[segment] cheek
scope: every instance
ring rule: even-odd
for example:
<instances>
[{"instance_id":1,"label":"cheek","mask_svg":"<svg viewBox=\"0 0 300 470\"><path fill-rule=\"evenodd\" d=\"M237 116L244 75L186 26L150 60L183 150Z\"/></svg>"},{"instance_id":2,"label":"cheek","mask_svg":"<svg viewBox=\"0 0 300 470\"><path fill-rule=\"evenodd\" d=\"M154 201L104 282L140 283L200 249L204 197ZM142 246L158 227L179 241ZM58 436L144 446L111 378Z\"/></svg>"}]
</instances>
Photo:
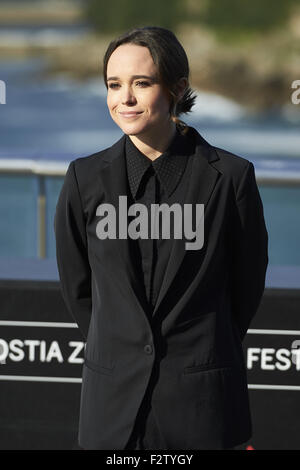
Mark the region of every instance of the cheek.
<instances>
[{"instance_id":1,"label":"cheek","mask_svg":"<svg viewBox=\"0 0 300 470\"><path fill-rule=\"evenodd\" d=\"M117 101L116 96L107 95L107 104L109 111L111 111L116 107L117 103Z\"/></svg>"},{"instance_id":2,"label":"cheek","mask_svg":"<svg viewBox=\"0 0 300 470\"><path fill-rule=\"evenodd\" d=\"M169 112L170 105L169 100L164 96L166 95L160 95L154 100L152 108L156 111L164 114L168 114Z\"/></svg>"}]
</instances>

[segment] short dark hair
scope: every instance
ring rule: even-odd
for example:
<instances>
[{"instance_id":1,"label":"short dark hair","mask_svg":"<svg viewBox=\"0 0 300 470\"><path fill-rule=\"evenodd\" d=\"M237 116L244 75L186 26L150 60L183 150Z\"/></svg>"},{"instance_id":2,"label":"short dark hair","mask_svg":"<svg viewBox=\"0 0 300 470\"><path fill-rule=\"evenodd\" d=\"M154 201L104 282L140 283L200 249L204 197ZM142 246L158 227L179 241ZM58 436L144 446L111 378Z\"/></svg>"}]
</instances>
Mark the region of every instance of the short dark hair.
<instances>
[{"instance_id":1,"label":"short dark hair","mask_svg":"<svg viewBox=\"0 0 300 470\"><path fill-rule=\"evenodd\" d=\"M171 110L170 111L175 121L180 121L176 119L180 114L190 112L196 100L196 95L189 85L189 65L187 56L185 51L173 32L165 28L154 26L143 27L132 29L110 42L103 59L103 74L105 84L107 88L107 65L110 57L114 50L121 45L129 43L146 47L149 49L153 60L158 69L161 82L169 92L172 98ZM187 78L188 85L181 99L176 100L176 86L181 77Z\"/></svg>"}]
</instances>

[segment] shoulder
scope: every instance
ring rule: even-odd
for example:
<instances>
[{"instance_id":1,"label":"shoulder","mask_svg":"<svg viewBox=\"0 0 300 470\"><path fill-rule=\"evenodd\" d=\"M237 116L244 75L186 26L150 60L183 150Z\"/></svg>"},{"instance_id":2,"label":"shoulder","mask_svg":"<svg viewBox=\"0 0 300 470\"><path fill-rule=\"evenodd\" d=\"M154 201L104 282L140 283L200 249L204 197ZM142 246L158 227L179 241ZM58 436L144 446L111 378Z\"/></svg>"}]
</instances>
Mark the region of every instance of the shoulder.
<instances>
[{"instance_id":1,"label":"shoulder","mask_svg":"<svg viewBox=\"0 0 300 470\"><path fill-rule=\"evenodd\" d=\"M90 172L97 169L101 169L107 164L106 157L110 148L108 148L101 150L90 155L79 157L71 161L70 164L72 164L76 172L80 172L81 174L85 172Z\"/></svg>"},{"instance_id":2,"label":"shoulder","mask_svg":"<svg viewBox=\"0 0 300 470\"><path fill-rule=\"evenodd\" d=\"M252 164L250 161L243 157L235 154L229 151L219 147L215 146L204 139L202 135L194 128L190 128L190 135L195 139L196 145L198 148L198 153L203 155L207 159L208 163L215 167L217 170L225 176L235 179L241 177L244 173Z\"/></svg>"},{"instance_id":3,"label":"shoulder","mask_svg":"<svg viewBox=\"0 0 300 470\"><path fill-rule=\"evenodd\" d=\"M225 182L233 188L237 200L241 199L246 194L253 194L257 192L257 185L254 166L252 162L247 159L220 148L215 147L214 149L219 158L215 167L221 172Z\"/></svg>"},{"instance_id":4,"label":"shoulder","mask_svg":"<svg viewBox=\"0 0 300 470\"><path fill-rule=\"evenodd\" d=\"M249 160L244 157L235 154L229 151L222 148L217 147L213 147L215 152L218 157L218 161L217 165L221 172L225 174L231 175L233 177L237 177L242 176L245 171L249 168L249 166L253 165Z\"/></svg>"},{"instance_id":5,"label":"shoulder","mask_svg":"<svg viewBox=\"0 0 300 470\"><path fill-rule=\"evenodd\" d=\"M198 148L198 152L208 160L206 161L220 173L222 182L221 184L227 187L233 187L236 197L249 187L254 187L256 184L254 167L252 162L241 156L219 147L213 145L206 141L193 127L191 130L191 134L196 140L196 144Z\"/></svg>"},{"instance_id":6,"label":"shoulder","mask_svg":"<svg viewBox=\"0 0 300 470\"><path fill-rule=\"evenodd\" d=\"M119 140L109 147L89 155L83 157L79 157L75 159L70 162L70 166L73 166L76 176L78 175L82 180L94 173L102 169L111 162L113 158L123 151L124 146L125 142L125 134Z\"/></svg>"}]
</instances>

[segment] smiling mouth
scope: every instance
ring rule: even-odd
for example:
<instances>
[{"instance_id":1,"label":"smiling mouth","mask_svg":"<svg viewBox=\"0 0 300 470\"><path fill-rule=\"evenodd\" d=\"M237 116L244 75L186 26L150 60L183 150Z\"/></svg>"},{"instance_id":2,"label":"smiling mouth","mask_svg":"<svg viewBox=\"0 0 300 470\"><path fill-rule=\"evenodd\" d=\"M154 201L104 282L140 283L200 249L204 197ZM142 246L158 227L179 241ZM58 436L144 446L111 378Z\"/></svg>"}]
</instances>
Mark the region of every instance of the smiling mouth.
<instances>
[{"instance_id":1,"label":"smiling mouth","mask_svg":"<svg viewBox=\"0 0 300 470\"><path fill-rule=\"evenodd\" d=\"M141 114L143 112L120 112L119 114L123 117L127 118L134 117L135 117Z\"/></svg>"}]
</instances>

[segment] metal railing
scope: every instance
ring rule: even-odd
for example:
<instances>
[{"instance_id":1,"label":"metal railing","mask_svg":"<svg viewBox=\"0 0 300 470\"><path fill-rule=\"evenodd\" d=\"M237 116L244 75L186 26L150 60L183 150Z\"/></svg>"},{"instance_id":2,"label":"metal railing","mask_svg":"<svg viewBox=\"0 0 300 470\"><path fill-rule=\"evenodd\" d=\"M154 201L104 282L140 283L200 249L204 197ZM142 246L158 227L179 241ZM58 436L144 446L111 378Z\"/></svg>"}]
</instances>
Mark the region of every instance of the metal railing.
<instances>
[{"instance_id":1,"label":"metal railing","mask_svg":"<svg viewBox=\"0 0 300 470\"><path fill-rule=\"evenodd\" d=\"M69 161L62 162L48 161L38 161L27 159L0 159L0 174L36 175L38 186L37 209L37 228L38 232L37 237L38 242L37 255L40 258L46 258L46 208L47 202L45 188L45 177L63 177L69 165ZM300 159L289 159L288 161L267 159L260 159L253 162L255 169L256 180L258 185L277 186L300 186Z\"/></svg>"}]
</instances>

